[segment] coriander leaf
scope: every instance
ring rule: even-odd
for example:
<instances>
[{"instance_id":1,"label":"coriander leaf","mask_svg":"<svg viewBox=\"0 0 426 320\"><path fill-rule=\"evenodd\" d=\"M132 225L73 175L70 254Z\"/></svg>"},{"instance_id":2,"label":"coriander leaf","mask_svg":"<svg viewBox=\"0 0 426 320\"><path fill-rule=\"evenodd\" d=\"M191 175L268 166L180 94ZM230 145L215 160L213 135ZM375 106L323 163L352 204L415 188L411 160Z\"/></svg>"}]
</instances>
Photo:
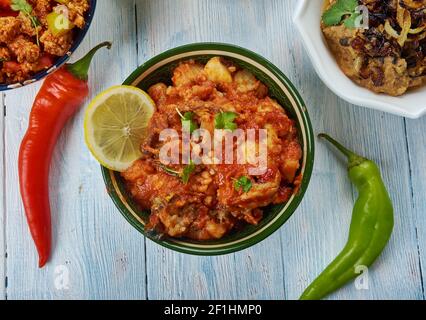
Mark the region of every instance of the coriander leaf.
<instances>
[{"instance_id":1,"label":"coriander leaf","mask_svg":"<svg viewBox=\"0 0 426 320\"><path fill-rule=\"evenodd\" d=\"M353 12L359 4L359 1L357 0L338 0L337 2L341 8L342 10L351 11Z\"/></svg>"},{"instance_id":2,"label":"coriander leaf","mask_svg":"<svg viewBox=\"0 0 426 320\"><path fill-rule=\"evenodd\" d=\"M194 120L194 114L191 112L187 112L184 115L183 119L182 117L182 126L184 130L189 131L190 135L191 134L196 130L198 129L198 125L197 124Z\"/></svg>"},{"instance_id":3,"label":"coriander leaf","mask_svg":"<svg viewBox=\"0 0 426 320\"><path fill-rule=\"evenodd\" d=\"M184 169L181 176L182 180L182 181L184 184L188 184L191 174L195 171L196 167L194 163L191 160L191 163L187 166Z\"/></svg>"},{"instance_id":4,"label":"coriander leaf","mask_svg":"<svg viewBox=\"0 0 426 320\"><path fill-rule=\"evenodd\" d=\"M342 18L342 16L346 14L346 13L341 11L339 8L335 7L332 7L324 13L322 17L322 19L323 23L327 26L332 26L337 25L341 22Z\"/></svg>"},{"instance_id":5,"label":"coriander leaf","mask_svg":"<svg viewBox=\"0 0 426 320\"><path fill-rule=\"evenodd\" d=\"M344 21L344 24L347 28L352 29L356 28L356 22L358 18L361 15L354 13L356 14L353 14L348 18Z\"/></svg>"},{"instance_id":6,"label":"coriander leaf","mask_svg":"<svg viewBox=\"0 0 426 320\"><path fill-rule=\"evenodd\" d=\"M40 46L39 39L39 32L38 28L41 24L37 17L33 16L32 13L33 9L31 5L25 0L12 0L11 4L11 8L12 10L21 12L26 16L27 16L35 30L36 34L36 37L37 45Z\"/></svg>"},{"instance_id":7,"label":"coriander leaf","mask_svg":"<svg viewBox=\"0 0 426 320\"><path fill-rule=\"evenodd\" d=\"M215 116L215 128L218 129L222 129L234 131L238 128L237 124L235 123L234 122L238 115L236 113L230 112L221 112Z\"/></svg>"},{"instance_id":8,"label":"coriander leaf","mask_svg":"<svg viewBox=\"0 0 426 320\"><path fill-rule=\"evenodd\" d=\"M237 180L235 180L234 184L234 188L238 191L242 189L244 193L248 193L252 188L253 185L251 180L247 177L246 176L242 176Z\"/></svg>"},{"instance_id":9,"label":"coriander leaf","mask_svg":"<svg viewBox=\"0 0 426 320\"><path fill-rule=\"evenodd\" d=\"M25 0L12 0L11 5L11 9L15 11L20 11L27 15L31 14L33 9L31 5Z\"/></svg>"},{"instance_id":10,"label":"coriander leaf","mask_svg":"<svg viewBox=\"0 0 426 320\"><path fill-rule=\"evenodd\" d=\"M196 167L196 166L191 160L191 163L184 168L182 172L179 172L168 167L164 165L160 165L161 169L168 174L172 176L180 178L184 184L187 184L189 181L191 174L195 171Z\"/></svg>"},{"instance_id":11,"label":"coriander leaf","mask_svg":"<svg viewBox=\"0 0 426 320\"><path fill-rule=\"evenodd\" d=\"M194 113L190 112L186 112L186 113L182 115L182 113L176 107L176 110L181 118L183 131L189 132L191 134L196 130L198 129L198 125L194 119Z\"/></svg>"},{"instance_id":12,"label":"coriander leaf","mask_svg":"<svg viewBox=\"0 0 426 320\"><path fill-rule=\"evenodd\" d=\"M348 22L348 25L344 24L348 27L353 28L355 27L355 19L358 16L360 15L356 13L356 9L359 5L358 0L338 0L335 4L330 7L327 11L325 11L322 17L322 20L325 25L328 26L338 25L342 20L344 16L349 15L351 16L351 22ZM357 16L354 18L355 17L352 16Z\"/></svg>"}]
</instances>

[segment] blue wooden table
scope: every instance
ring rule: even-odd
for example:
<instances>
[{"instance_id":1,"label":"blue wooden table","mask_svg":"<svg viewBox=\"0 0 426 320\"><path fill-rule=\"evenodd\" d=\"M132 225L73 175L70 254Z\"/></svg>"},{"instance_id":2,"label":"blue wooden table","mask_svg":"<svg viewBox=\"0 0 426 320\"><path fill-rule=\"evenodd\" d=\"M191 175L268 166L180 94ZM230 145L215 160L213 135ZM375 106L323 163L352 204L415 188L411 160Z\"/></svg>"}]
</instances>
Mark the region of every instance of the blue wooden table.
<instances>
[{"instance_id":1,"label":"blue wooden table","mask_svg":"<svg viewBox=\"0 0 426 320\"><path fill-rule=\"evenodd\" d=\"M0 163L0 298L17 299L296 299L307 285L340 251L345 242L356 192L348 181L344 166L324 144L318 141L315 168L310 187L302 204L290 221L271 237L257 246L236 254L209 258L189 256L172 252L146 240L122 218L107 195L98 164L91 157L84 144L82 124L83 111L66 127L55 152L50 183L51 187L54 234L54 252L50 264L43 270L37 270L37 256L29 234L18 190L17 159L19 145L27 126L28 115L39 84L4 93L0 99L5 111L0 118L0 149L2 156ZM424 299L426 256L426 118L414 121L350 105L337 97L319 80L312 67L292 22L292 15L298 0L99 0L95 19L88 35L74 57L78 57L102 40L114 40L114 48L109 52L103 51L96 57L91 74L91 97L110 86L121 83L136 67L151 57L173 47L191 42L214 41L236 44L258 52L276 64L292 81L305 99L316 132L327 131L353 149L377 161L381 166L395 206L396 226L390 244L378 261L368 272L368 290L358 290L353 283L333 295L331 299Z\"/></svg>"}]
</instances>

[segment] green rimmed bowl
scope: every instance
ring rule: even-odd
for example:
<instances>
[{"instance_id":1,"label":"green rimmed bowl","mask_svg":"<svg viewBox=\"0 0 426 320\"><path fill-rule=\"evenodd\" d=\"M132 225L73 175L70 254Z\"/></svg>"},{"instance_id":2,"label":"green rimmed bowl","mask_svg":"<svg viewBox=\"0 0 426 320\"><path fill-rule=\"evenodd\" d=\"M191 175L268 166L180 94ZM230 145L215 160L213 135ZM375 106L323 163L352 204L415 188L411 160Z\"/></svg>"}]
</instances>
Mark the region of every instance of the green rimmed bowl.
<instances>
[{"instance_id":1,"label":"green rimmed bowl","mask_svg":"<svg viewBox=\"0 0 426 320\"><path fill-rule=\"evenodd\" d=\"M214 56L221 56L252 72L262 82L269 87L271 97L275 98L285 109L297 123L299 131L299 137L303 150L303 163L301 167L303 178L299 192L291 197L287 203L267 207L264 211L264 218L258 226L248 226L217 241L201 242L186 240L165 238L161 240L145 230L145 223L149 216L149 212L140 210L126 190L125 186L120 174L103 167L102 171L105 183L110 196L121 213L128 222L148 238L165 247L183 253L206 256L227 254L245 249L260 242L275 232L288 220L298 207L307 189L312 174L314 159L314 136L307 109L300 95L290 81L279 69L266 59L246 49L229 44L211 43L198 43L182 46L165 52L153 58L141 66L128 77L123 84L135 86L147 91L150 86L159 82L170 83L172 71L182 60L193 59L204 63Z\"/></svg>"}]
</instances>

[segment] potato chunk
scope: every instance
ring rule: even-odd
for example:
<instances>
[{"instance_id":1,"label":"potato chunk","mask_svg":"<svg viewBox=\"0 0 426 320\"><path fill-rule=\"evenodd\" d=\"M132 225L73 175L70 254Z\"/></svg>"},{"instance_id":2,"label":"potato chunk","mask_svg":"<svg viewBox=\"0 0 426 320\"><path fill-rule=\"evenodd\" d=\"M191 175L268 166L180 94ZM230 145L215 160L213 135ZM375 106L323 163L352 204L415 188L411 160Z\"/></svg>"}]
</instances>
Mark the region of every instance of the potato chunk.
<instances>
[{"instance_id":1,"label":"potato chunk","mask_svg":"<svg viewBox=\"0 0 426 320\"><path fill-rule=\"evenodd\" d=\"M206 75L207 73L208 80L212 81L216 83L232 83L232 77L231 73L228 69L221 61L219 57L215 57L211 59L210 59L208 63L206 64L205 69L204 68Z\"/></svg>"},{"instance_id":2,"label":"potato chunk","mask_svg":"<svg viewBox=\"0 0 426 320\"><path fill-rule=\"evenodd\" d=\"M259 84L254 75L250 72L246 70L241 70L236 73L234 77L234 80L237 85L237 90L242 93L245 93L256 90L258 88Z\"/></svg>"},{"instance_id":3,"label":"potato chunk","mask_svg":"<svg viewBox=\"0 0 426 320\"><path fill-rule=\"evenodd\" d=\"M195 83L200 75L202 74L203 70L203 66L191 60L187 63L182 63L175 69L172 80L174 85L177 87L188 85Z\"/></svg>"}]
</instances>

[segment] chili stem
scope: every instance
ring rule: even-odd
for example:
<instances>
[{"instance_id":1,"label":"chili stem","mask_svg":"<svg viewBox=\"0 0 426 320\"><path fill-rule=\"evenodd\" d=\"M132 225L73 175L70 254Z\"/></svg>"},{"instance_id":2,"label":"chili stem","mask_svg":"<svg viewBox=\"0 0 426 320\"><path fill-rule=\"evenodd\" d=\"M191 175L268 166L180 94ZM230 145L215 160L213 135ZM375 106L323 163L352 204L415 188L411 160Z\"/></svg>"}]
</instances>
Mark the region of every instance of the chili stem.
<instances>
[{"instance_id":1,"label":"chili stem","mask_svg":"<svg viewBox=\"0 0 426 320\"><path fill-rule=\"evenodd\" d=\"M88 73L91 62L95 54L99 49L103 47L107 47L109 49L111 48L112 44L111 42L107 41L98 45L88 52L83 58L72 64L67 64L66 66L68 71L74 75L77 78L81 80L86 81L88 78Z\"/></svg>"},{"instance_id":2,"label":"chili stem","mask_svg":"<svg viewBox=\"0 0 426 320\"><path fill-rule=\"evenodd\" d=\"M340 143L328 135L323 133L322 133L318 135L319 138L323 138L330 142L333 146L337 148L341 153L347 157L349 164L348 163L349 168L358 165L366 160L366 159L356 154L345 147Z\"/></svg>"}]
</instances>

